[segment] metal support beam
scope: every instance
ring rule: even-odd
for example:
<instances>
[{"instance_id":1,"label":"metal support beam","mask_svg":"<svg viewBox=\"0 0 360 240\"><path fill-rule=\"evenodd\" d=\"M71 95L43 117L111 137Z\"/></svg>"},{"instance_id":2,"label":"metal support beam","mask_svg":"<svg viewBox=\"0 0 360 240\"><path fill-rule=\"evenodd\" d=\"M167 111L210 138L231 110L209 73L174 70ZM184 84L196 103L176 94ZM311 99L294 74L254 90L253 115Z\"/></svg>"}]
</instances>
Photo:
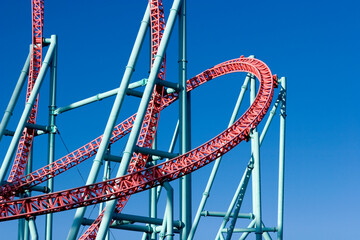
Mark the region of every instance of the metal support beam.
<instances>
[{"instance_id":1,"label":"metal support beam","mask_svg":"<svg viewBox=\"0 0 360 240\"><path fill-rule=\"evenodd\" d=\"M115 100L107 123L104 132L103 137L96 155L86 183L86 185L91 184L95 182L99 172L103 159L108 147L109 141L112 135L113 130L126 94L126 89L128 89L129 83L135 67L140 51L142 45L145 38L146 32L148 28L150 15L150 11L148 6L145 13L134 45L124 74ZM68 239L71 240L76 239L78 233L80 228L81 222L84 216L87 207L77 208L72 226L68 235ZM102 231L102 236L100 239L104 238L106 234ZM108 221L107 226L108 228L109 223Z\"/></svg>"},{"instance_id":2,"label":"metal support beam","mask_svg":"<svg viewBox=\"0 0 360 240\"><path fill-rule=\"evenodd\" d=\"M208 217L225 217L227 213L225 212L217 212L207 211L203 211L202 213L201 211L201 216ZM237 215L237 219L238 218L253 219L254 217L255 216L251 213L240 213ZM234 215L232 212L229 217L234 217Z\"/></svg>"},{"instance_id":3,"label":"metal support beam","mask_svg":"<svg viewBox=\"0 0 360 240\"><path fill-rule=\"evenodd\" d=\"M55 49L53 58L51 64L50 72L49 107L49 118L48 123L49 127L48 136L48 164L52 164L55 159L55 144L56 126L55 117L56 117L54 112L56 107L57 71L57 50L58 48L57 37L56 35L52 38L55 43ZM52 240L53 217L52 213L46 214L45 233L45 240ZM54 190L54 179L50 177L47 183L47 187L52 193Z\"/></svg>"},{"instance_id":4,"label":"metal support beam","mask_svg":"<svg viewBox=\"0 0 360 240\"><path fill-rule=\"evenodd\" d=\"M148 82L145 88L144 93L139 106L132 130L129 136L129 138L123 153L123 159L121 163L118 171L116 177L120 177L126 174L139 134L141 127L150 99L162 62L164 58L165 53L169 40L172 31L175 23L176 17L179 7L181 0L175 0L171 9L169 17L164 32L163 37L160 43L157 54L155 57L154 63L149 76ZM115 210L117 199L107 202L105 211L99 229L96 239L103 239L108 229L114 209Z\"/></svg>"},{"instance_id":5,"label":"metal support beam","mask_svg":"<svg viewBox=\"0 0 360 240\"><path fill-rule=\"evenodd\" d=\"M173 232L173 226L174 228L173 221L173 189L169 183L168 182L164 182L163 185L167 192L167 196L166 211L165 215L166 217L166 239L169 240L173 240L174 233ZM180 223L181 225L181 222Z\"/></svg>"},{"instance_id":6,"label":"metal support beam","mask_svg":"<svg viewBox=\"0 0 360 240\"><path fill-rule=\"evenodd\" d=\"M146 154L154 156L157 156L161 158L167 158L171 159L176 157L180 155L179 154L168 152L163 151L159 150L152 149L141 147L135 146L134 148L134 152Z\"/></svg>"},{"instance_id":7,"label":"metal support beam","mask_svg":"<svg viewBox=\"0 0 360 240\"><path fill-rule=\"evenodd\" d=\"M113 229L119 229L133 231L141 232L152 233L153 231L153 229L149 226L138 225L132 224L123 224L116 221L115 220L109 227ZM94 221L95 220L91 219L84 218L81 224L84 225L92 225Z\"/></svg>"},{"instance_id":8,"label":"metal support beam","mask_svg":"<svg viewBox=\"0 0 360 240\"><path fill-rule=\"evenodd\" d=\"M2 138L2 137L5 133L7 125L13 113L13 111L19 98L22 89L25 83L26 79L28 75L30 63L31 53L30 51L27 58L20 75L8 105L3 116L0 126L0 142Z\"/></svg>"},{"instance_id":9,"label":"metal support beam","mask_svg":"<svg viewBox=\"0 0 360 240\"><path fill-rule=\"evenodd\" d=\"M116 162L120 163L122 161L122 157L117 156L108 154L107 153L104 157L104 160L109 161Z\"/></svg>"},{"instance_id":10,"label":"metal support beam","mask_svg":"<svg viewBox=\"0 0 360 240\"><path fill-rule=\"evenodd\" d=\"M251 131L250 135L251 139L251 149L253 160L252 183L253 208L253 210L255 217L255 228L258 230L255 232L256 236L256 240L262 240L262 228L261 223L262 219L261 212L261 186L260 163L260 149L259 134L256 128ZM250 101L251 105L254 101L256 96L256 81L255 76L251 73L250 88Z\"/></svg>"},{"instance_id":11,"label":"metal support beam","mask_svg":"<svg viewBox=\"0 0 360 240\"><path fill-rule=\"evenodd\" d=\"M191 126L190 103L191 102L190 95L186 90L187 72L187 43L186 20L186 0L182 2L180 13L179 11L179 62L179 87L181 91L179 93L179 118L180 126L179 124L180 134L179 144L180 150L180 154L184 154L191 149ZM180 179L180 216L182 223L183 221L186 226L182 229L180 239L182 240L186 240L190 232L191 228L192 217L191 194L191 174L185 176Z\"/></svg>"},{"instance_id":12,"label":"metal support beam","mask_svg":"<svg viewBox=\"0 0 360 240\"><path fill-rule=\"evenodd\" d=\"M33 87L33 89L29 97L19 122L17 126L16 130L2 164L0 171L0 182L4 181L5 177L10 165L10 163L16 151L17 145L19 141L26 122L29 116L34 103L44 79L48 68L54 54L56 44L53 39L54 37L53 35L51 39L52 40L43 62L38 76Z\"/></svg>"},{"instance_id":13,"label":"metal support beam","mask_svg":"<svg viewBox=\"0 0 360 240\"><path fill-rule=\"evenodd\" d=\"M157 85L163 86L169 88L173 90L172 92L180 92L182 89L179 85L178 83L175 83L163 80L158 79L156 82Z\"/></svg>"},{"instance_id":14,"label":"metal support beam","mask_svg":"<svg viewBox=\"0 0 360 240\"><path fill-rule=\"evenodd\" d=\"M286 78L282 77L280 81L281 85L281 91L282 99L281 97L280 128L280 134L279 157L279 174L278 197L278 221L277 226L278 230L277 237L278 240L282 240L283 238L283 222L284 212L283 214L284 206L284 182L285 160L285 138L286 116Z\"/></svg>"},{"instance_id":15,"label":"metal support beam","mask_svg":"<svg viewBox=\"0 0 360 240\"><path fill-rule=\"evenodd\" d=\"M109 97L114 96L118 93L119 89L120 88L117 88L112 90L102 93L96 95L74 103L70 104L70 105L58 108L55 110L55 114L57 115L70 110L78 108L97 101L100 101ZM126 89L126 94L135 96L140 97L142 96L142 93L138 91L132 90L138 87L145 86L147 82L147 79L143 79L133 83L129 84L127 91Z\"/></svg>"}]
</instances>

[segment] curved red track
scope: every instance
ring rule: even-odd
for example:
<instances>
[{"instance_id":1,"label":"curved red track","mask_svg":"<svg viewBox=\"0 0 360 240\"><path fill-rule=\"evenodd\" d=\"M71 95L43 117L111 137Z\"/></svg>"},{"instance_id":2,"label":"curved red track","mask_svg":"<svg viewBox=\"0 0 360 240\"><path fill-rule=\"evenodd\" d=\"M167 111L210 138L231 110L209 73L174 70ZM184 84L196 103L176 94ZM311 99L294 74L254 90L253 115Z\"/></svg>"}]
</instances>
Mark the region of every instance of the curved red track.
<instances>
[{"instance_id":1,"label":"curved red track","mask_svg":"<svg viewBox=\"0 0 360 240\"><path fill-rule=\"evenodd\" d=\"M217 65L188 80L187 85L187 90L190 91L203 83L220 76L234 72L248 72L253 74L260 80L260 85L259 90L254 102L244 114L230 127L209 141L185 154L158 165L117 178L87 186L75 188L44 195L0 203L0 221L2 221L24 217L35 216L51 212L56 212L94 204L118 198L125 200L127 196L151 188L160 184L165 181L172 181L186 174L193 172L211 162L229 151L243 140L246 140L249 136L250 130L258 125L266 113L271 103L273 95L273 90L276 83L276 77L272 75L270 69L262 61L255 59L242 57L237 59L231 60ZM161 101L162 109L177 99L177 94L168 94ZM129 127L124 131L129 131Z\"/></svg>"}]
</instances>

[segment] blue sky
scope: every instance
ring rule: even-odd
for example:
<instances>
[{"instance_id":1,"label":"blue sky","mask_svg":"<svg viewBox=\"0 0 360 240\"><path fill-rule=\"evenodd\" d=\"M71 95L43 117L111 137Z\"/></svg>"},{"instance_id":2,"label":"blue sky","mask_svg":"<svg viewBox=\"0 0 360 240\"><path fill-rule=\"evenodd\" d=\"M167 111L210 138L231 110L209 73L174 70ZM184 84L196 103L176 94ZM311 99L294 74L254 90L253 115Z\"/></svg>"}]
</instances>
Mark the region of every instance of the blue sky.
<instances>
[{"instance_id":1,"label":"blue sky","mask_svg":"<svg viewBox=\"0 0 360 240\"><path fill-rule=\"evenodd\" d=\"M188 51L188 79L218 63L244 55L254 55L265 62L277 76L286 76L288 85L286 155L284 239L351 239L360 222L357 216L360 211L360 193L357 187L360 180L360 152L358 92L359 87L358 75L360 51L358 41L360 29L359 5L357 1L240 1L187 1ZM58 106L63 106L90 96L118 87L148 1L67 1L57 2L45 1L45 16L44 35L57 34L59 39L58 74ZM0 17L0 28L3 33L0 42L1 56L0 60L1 82L0 113L4 112L27 55L31 37L31 18L30 1L3 1ZM195 147L225 129L244 78L243 73L220 78L192 92L192 146ZM103 133L112 105L113 98L57 116L57 125L67 148L72 151ZM250 145L242 142L238 147L225 156L206 209L210 211L226 211L249 158ZM261 155L264 222L268 227L276 226L276 216L278 136L279 125L277 117L264 143ZM56 179L55 188L60 190L83 185L91 165L90 160ZM159 148L166 151L177 117L176 105L162 113L159 128ZM167 81L177 81L178 36L176 24L167 53ZM208 166L194 174L193 205L195 211L212 167ZM64 239L70 226L74 210L55 214L55 239ZM220 219L202 218L195 239L213 239L220 223ZM142 193L131 198L123 213L147 215L147 207L142 200L148 193ZM132 82L146 77L148 73L148 39L146 39ZM41 88L38 123L47 123L48 84L47 80ZM139 100L128 96L120 113L119 122L136 111ZM34 168L43 166L46 160L42 145L46 143L46 136L41 136L35 144L36 154ZM7 239L16 239L17 221L0 222L0 229ZM139 239L139 234L113 230L111 239ZM14 129L24 106L24 96L20 100L8 129ZM57 136L56 159L66 154L66 149ZM0 158L4 157L10 139L4 137L0 145ZM247 191L243 212L251 212L251 191ZM113 147L114 154L121 154L124 141ZM90 207L86 216L94 218L98 209ZM38 227L42 235L44 217L37 217ZM164 1L165 14L167 18L172 2ZM248 222L241 220L239 226L246 226ZM173 182L172 186L177 189L178 182ZM244 110L248 105L248 101L244 102Z\"/></svg>"}]
</instances>

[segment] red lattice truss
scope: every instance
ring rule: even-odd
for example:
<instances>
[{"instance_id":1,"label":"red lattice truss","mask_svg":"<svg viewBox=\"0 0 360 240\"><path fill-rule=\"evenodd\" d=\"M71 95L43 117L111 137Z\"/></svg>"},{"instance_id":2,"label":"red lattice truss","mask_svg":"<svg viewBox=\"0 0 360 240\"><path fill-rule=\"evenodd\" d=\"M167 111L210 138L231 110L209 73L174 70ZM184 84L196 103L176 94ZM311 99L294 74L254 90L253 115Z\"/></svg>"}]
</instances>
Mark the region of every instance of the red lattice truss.
<instances>
[{"instance_id":1,"label":"red lattice truss","mask_svg":"<svg viewBox=\"0 0 360 240\"><path fill-rule=\"evenodd\" d=\"M43 28L44 4L44 0L32 0L32 48L31 55L30 68L27 89L26 102L27 102L39 73L41 67L42 57L42 42L43 36L42 32ZM19 142L14 162L12 167L8 178L8 182L12 182L16 178L23 176L32 146L35 130L31 129L25 128ZM32 124L36 123L37 110L38 106L38 96L36 99L28 120L28 123Z\"/></svg>"}]
</instances>

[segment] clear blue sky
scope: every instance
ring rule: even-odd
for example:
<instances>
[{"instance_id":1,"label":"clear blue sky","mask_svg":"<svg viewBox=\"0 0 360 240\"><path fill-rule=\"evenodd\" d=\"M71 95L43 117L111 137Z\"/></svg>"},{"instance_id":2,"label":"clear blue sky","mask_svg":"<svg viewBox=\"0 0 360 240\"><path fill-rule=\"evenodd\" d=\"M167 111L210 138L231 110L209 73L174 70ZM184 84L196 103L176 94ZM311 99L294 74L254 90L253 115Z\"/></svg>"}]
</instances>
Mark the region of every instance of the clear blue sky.
<instances>
[{"instance_id":1,"label":"clear blue sky","mask_svg":"<svg viewBox=\"0 0 360 240\"><path fill-rule=\"evenodd\" d=\"M360 192L358 187L360 166L360 118L358 100L360 85L358 81L360 22L358 1L232 1L187 1L188 24L188 78L193 76L218 63L244 55L252 54L267 63L273 73L287 77L288 89L288 109L287 116L285 206L284 239L353 239L359 224L360 203ZM118 87L148 1L65 1L45 1L45 38L57 33L59 39L58 74L58 106L63 106L90 96ZM24 1L3 1L0 16L0 47L1 55L0 62L1 82L0 113L4 112L27 55L31 37L31 19L30 0ZM242 83L243 74L223 77L196 90L192 95L192 147L196 146L225 129ZM103 133L112 105L113 98L61 115L57 119L58 127L68 149L72 151ZM249 157L249 143L243 143L225 157L206 210L225 211L237 186ZM278 122L276 118L262 152L263 201L264 219L266 226L272 227L276 225ZM91 165L90 161L55 179L56 191L83 185ZM161 115L159 131L159 148L166 151L177 117L176 106ZM65 239L74 213L73 210L55 214L54 239ZM177 82L177 26L167 52L168 59L167 80ZM193 205L196 210L211 168L208 166L194 174ZM221 220L217 219L203 218L195 239L213 239ZM147 215L147 205L143 203L148 193L142 193L131 198L123 213ZM148 39L144 46L132 81L147 77L148 71ZM48 81L42 86L38 124L47 124ZM3 239L16 239L17 221L0 222L0 231ZM120 114L119 122L136 111L139 100L128 97ZM34 169L44 165L46 153L41 148L47 141L43 135L35 144L37 154ZM139 239L141 234L113 230L111 239ZM20 101L9 127L13 130L24 106L24 96ZM66 154L66 148L57 137L56 159ZM8 136L2 140L0 147L1 161L5 155L9 140ZM249 190L242 212L249 212L251 208ZM94 218L98 208L89 207L86 216ZM123 152L123 144L119 143L113 147L114 154ZM39 231L42 235L44 217L37 217ZM164 0L166 18L172 3ZM246 226L248 222L241 220L238 226ZM178 183L173 181L172 186L177 189Z\"/></svg>"}]
</instances>

